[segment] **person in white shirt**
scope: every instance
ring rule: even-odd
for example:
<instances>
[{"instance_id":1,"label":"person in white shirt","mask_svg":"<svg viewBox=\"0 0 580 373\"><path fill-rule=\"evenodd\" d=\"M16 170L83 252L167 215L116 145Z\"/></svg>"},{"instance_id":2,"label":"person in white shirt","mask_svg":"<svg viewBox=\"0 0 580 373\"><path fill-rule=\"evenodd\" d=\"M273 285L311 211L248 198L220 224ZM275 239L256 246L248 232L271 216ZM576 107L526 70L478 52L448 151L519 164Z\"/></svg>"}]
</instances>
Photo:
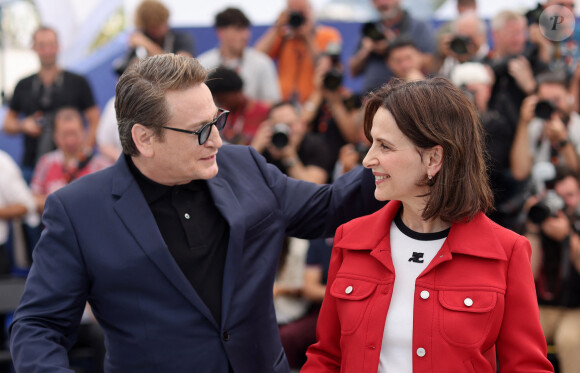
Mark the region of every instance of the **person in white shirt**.
<instances>
[{"instance_id":1,"label":"person in white shirt","mask_svg":"<svg viewBox=\"0 0 580 373\"><path fill-rule=\"evenodd\" d=\"M199 61L206 69L212 69L221 66L234 70L241 76L244 82L244 92L248 97L258 100L273 103L279 101L281 97L276 66L269 56L247 45L250 39L250 21L242 11L236 8L227 8L215 16L215 28L220 45L198 56Z\"/></svg>"},{"instance_id":2,"label":"person in white shirt","mask_svg":"<svg viewBox=\"0 0 580 373\"><path fill-rule=\"evenodd\" d=\"M37 226L39 222L39 218L36 209L36 203L32 193L23 178L19 167L10 155L4 151L0 150L0 184L0 270L1 274L6 274L10 268L10 264L7 255L7 249L6 245L8 240L10 226L10 222L14 219L25 218L27 224L31 226Z\"/></svg>"}]
</instances>

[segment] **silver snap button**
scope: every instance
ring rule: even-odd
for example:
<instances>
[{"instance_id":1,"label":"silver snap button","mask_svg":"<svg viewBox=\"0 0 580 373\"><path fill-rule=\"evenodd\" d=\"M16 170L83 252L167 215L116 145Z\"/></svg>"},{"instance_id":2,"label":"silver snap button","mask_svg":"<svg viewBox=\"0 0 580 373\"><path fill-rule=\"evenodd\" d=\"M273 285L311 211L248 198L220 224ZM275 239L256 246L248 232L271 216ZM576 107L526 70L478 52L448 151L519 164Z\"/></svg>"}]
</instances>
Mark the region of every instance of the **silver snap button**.
<instances>
[{"instance_id":1,"label":"silver snap button","mask_svg":"<svg viewBox=\"0 0 580 373\"><path fill-rule=\"evenodd\" d=\"M465 298L464 302L465 306L470 307L472 306L474 302L473 301L471 298Z\"/></svg>"},{"instance_id":2,"label":"silver snap button","mask_svg":"<svg viewBox=\"0 0 580 373\"><path fill-rule=\"evenodd\" d=\"M190 215L187 213L184 214L185 219L189 219L188 220L190 219Z\"/></svg>"},{"instance_id":3,"label":"silver snap button","mask_svg":"<svg viewBox=\"0 0 580 373\"><path fill-rule=\"evenodd\" d=\"M420 297L425 300L429 298L430 294L429 291L425 290L423 290L422 292L421 290Z\"/></svg>"},{"instance_id":4,"label":"silver snap button","mask_svg":"<svg viewBox=\"0 0 580 373\"><path fill-rule=\"evenodd\" d=\"M426 353L426 350L423 348L418 348L416 352L417 356L422 357L424 357Z\"/></svg>"},{"instance_id":5,"label":"silver snap button","mask_svg":"<svg viewBox=\"0 0 580 373\"><path fill-rule=\"evenodd\" d=\"M346 286L345 293L348 294L352 293L353 289L353 287L352 286L348 286L347 288Z\"/></svg>"}]
</instances>

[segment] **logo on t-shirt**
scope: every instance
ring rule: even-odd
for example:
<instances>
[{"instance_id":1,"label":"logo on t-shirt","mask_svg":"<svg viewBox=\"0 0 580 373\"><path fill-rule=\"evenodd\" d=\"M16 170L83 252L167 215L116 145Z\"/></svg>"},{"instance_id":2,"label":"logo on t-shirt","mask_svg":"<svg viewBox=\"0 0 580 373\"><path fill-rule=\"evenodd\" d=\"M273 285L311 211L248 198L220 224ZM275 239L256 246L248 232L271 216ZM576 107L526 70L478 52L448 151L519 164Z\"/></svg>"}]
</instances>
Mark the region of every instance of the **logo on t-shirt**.
<instances>
[{"instance_id":1,"label":"logo on t-shirt","mask_svg":"<svg viewBox=\"0 0 580 373\"><path fill-rule=\"evenodd\" d=\"M413 251L412 257L408 260L409 262L422 263L424 262L423 255L424 257L424 253L414 252Z\"/></svg>"}]
</instances>

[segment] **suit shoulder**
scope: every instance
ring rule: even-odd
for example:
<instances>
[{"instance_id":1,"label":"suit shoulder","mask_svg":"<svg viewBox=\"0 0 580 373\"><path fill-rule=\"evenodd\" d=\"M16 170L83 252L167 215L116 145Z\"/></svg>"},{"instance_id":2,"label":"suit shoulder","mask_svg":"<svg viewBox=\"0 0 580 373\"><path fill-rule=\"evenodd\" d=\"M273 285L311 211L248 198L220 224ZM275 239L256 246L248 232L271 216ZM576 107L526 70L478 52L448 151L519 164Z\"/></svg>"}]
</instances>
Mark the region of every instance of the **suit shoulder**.
<instances>
[{"instance_id":1,"label":"suit shoulder","mask_svg":"<svg viewBox=\"0 0 580 373\"><path fill-rule=\"evenodd\" d=\"M94 199L91 197L105 193L111 193L111 183L113 171L113 167L108 167L108 168L83 176L53 193L64 201L73 199L77 200L90 199Z\"/></svg>"},{"instance_id":2,"label":"suit shoulder","mask_svg":"<svg viewBox=\"0 0 580 373\"><path fill-rule=\"evenodd\" d=\"M251 146L226 144L222 146L218 153L218 166L235 167L241 167L246 166L250 164L255 164L260 157L261 157Z\"/></svg>"}]
</instances>

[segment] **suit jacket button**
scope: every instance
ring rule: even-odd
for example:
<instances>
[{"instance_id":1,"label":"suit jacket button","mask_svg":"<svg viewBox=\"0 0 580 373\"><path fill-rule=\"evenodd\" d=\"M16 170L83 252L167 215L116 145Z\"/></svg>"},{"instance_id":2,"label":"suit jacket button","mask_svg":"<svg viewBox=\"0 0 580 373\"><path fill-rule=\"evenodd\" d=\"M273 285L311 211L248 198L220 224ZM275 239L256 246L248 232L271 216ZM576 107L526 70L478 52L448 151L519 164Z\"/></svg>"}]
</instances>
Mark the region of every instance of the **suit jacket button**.
<instances>
[{"instance_id":1,"label":"suit jacket button","mask_svg":"<svg viewBox=\"0 0 580 373\"><path fill-rule=\"evenodd\" d=\"M222 335L223 340L225 341L229 341L230 339L230 335L228 331L224 331Z\"/></svg>"}]
</instances>

